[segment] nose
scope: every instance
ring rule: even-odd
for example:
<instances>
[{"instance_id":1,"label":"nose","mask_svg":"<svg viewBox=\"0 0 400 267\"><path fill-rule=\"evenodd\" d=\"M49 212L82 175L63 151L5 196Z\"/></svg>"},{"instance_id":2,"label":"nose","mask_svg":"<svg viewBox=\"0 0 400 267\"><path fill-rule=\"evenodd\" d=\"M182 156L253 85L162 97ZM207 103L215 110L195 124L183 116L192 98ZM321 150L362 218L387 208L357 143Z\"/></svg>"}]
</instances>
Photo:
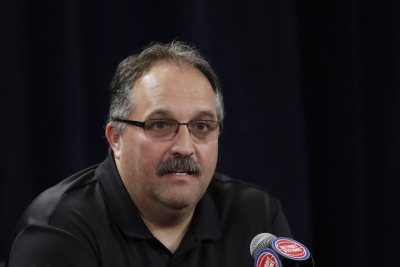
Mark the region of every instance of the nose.
<instances>
[{"instance_id":1,"label":"nose","mask_svg":"<svg viewBox=\"0 0 400 267\"><path fill-rule=\"evenodd\" d=\"M173 155L190 156L194 153L194 147L193 142L194 142L190 133L189 130L187 123L181 123L173 140L173 144L171 148L171 152Z\"/></svg>"}]
</instances>

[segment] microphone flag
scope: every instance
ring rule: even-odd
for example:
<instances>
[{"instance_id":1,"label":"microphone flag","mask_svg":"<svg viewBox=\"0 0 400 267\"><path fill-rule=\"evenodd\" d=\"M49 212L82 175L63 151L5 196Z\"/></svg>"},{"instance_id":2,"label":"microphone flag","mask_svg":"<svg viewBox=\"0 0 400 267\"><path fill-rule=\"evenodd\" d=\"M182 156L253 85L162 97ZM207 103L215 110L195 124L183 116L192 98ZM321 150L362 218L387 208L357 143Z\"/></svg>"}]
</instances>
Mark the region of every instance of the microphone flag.
<instances>
[{"instance_id":1,"label":"microphone flag","mask_svg":"<svg viewBox=\"0 0 400 267\"><path fill-rule=\"evenodd\" d=\"M255 260L254 267L282 267L281 261L280 261L278 256L273 250L269 249L264 249L259 252Z\"/></svg>"},{"instance_id":2,"label":"microphone flag","mask_svg":"<svg viewBox=\"0 0 400 267\"><path fill-rule=\"evenodd\" d=\"M280 238L275 238L272 242L272 246L273 250L282 256L289 259L297 261L304 261L310 258L310 253L309 251L304 245L299 242L292 239L283 237L278 237Z\"/></svg>"}]
</instances>

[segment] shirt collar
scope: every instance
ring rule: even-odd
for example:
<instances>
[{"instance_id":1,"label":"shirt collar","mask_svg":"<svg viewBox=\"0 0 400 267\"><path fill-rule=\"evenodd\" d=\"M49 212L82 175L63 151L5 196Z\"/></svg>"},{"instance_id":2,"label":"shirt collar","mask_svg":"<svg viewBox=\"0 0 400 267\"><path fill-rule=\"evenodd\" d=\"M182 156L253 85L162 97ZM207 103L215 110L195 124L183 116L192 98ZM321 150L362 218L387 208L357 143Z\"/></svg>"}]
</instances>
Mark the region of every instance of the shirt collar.
<instances>
[{"instance_id":1,"label":"shirt collar","mask_svg":"<svg viewBox=\"0 0 400 267\"><path fill-rule=\"evenodd\" d=\"M123 232L129 236L142 239L150 239L154 238L152 234L148 229L141 218L139 213L136 207L132 201L121 179L115 163L113 154L110 148L108 155L105 161L99 165L95 172L106 205L113 218ZM221 229L219 217L215 203L210 194L206 191L196 208L191 224L192 232L198 240L211 240L215 241L221 238Z\"/></svg>"}]
</instances>

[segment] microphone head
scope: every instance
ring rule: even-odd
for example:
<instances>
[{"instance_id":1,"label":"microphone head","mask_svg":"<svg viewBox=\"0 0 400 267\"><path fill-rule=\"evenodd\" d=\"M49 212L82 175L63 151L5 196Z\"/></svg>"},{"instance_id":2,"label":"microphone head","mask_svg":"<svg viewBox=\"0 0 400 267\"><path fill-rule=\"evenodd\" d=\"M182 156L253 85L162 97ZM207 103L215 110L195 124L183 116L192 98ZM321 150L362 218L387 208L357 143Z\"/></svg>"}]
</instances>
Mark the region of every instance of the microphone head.
<instances>
[{"instance_id":1,"label":"microphone head","mask_svg":"<svg viewBox=\"0 0 400 267\"><path fill-rule=\"evenodd\" d=\"M250 253L253 257L255 260L260 251L261 251L268 248L271 248L272 241L278 237L268 233L261 233L254 237L250 245Z\"/></svg>"}]
</instances>

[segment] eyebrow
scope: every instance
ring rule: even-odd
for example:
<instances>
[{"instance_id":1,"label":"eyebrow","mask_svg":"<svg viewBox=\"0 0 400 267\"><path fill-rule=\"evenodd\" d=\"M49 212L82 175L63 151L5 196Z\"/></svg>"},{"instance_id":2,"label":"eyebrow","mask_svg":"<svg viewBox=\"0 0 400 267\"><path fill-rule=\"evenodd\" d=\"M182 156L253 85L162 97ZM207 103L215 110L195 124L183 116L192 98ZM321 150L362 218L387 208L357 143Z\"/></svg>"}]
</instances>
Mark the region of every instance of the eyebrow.
<instances>
[{"instance_id":1,"label":"eyebrow","mask_svg":"<svg viewBox=\"0 0 400 267\"><path fill-rule=\"evenodd\" d=\"M197 110L195 117L208 117L212 119L217 119L215 114L210 110L199 110L198 112Z\"/></svg>"},{"instance_id":2,"label":"eyebrow","mask_svg":"<svg viewBox=\"0 0 400 267\"><path fill-rule=\"evenodd\" d=\"M165 109L156 109L152 111L146 116L146 119L150 118L157 115L166 116L173 116L173 113ZM194 115L193 117L196 118L204 117L208 117L215 120L217 119L216 115L210 110L198 110Z\"/></svg>"},{"instance_id":3,"label":"eyebrow","mask_svg":"<svg viewBox=\"0 0 400 267\"><path fill-rule=\"evenodd\" d=\"M161 109L156 109L152 111L146 116L148 118L153 116L156 115L161 115L166 116L171 115L171 112L167 111L169 110Z\"/></svg>"}]
</instances>

